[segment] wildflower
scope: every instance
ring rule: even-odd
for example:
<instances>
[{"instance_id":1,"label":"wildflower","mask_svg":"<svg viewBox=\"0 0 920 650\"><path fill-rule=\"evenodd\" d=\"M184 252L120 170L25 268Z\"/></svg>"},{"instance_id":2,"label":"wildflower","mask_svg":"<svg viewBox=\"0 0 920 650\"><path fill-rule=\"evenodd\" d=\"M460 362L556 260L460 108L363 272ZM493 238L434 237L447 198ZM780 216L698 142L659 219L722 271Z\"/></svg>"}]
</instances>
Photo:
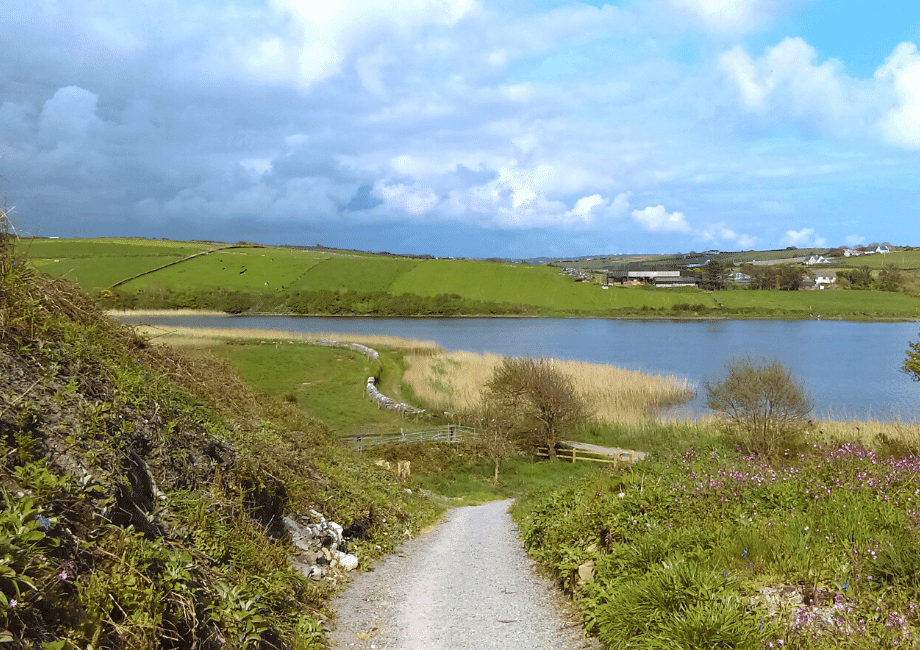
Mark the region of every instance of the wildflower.
<instances>
[{"instance_id":1,"label":"wildflower","mask_svg":"<svg viewBox=\"0 0 920 650\"><path fill-rule=\"evenodd\" d=\"M748 569L753 569L754 566L753 562L750 562L748 565Z\"/></svg>"},{"instance_id":2,"label":"wildflower","mask_svg":"<svg viewBox=\"0 0 920 650\"><path fill-rule=\"evenodd\" d=\"M66 581L68 577L68 573L65 571L63 571L57 575L57 578L61 581Z\"/></svg>"},{"instance_id":3,"label":"wildflower","mask_svg":"<svg viewBox=\"0 0 920 650\"><path fill-rule=\"evenodd\" d=\"M10 600L8 607L11 608L15 608L18 604L18 600L14 599Z\"/></svg>"},{"instance_id":4,"label":"wildflower","mask_svg":"<svg viewBox=\"0 0 920 650\"><path fill-rule=\"evenodd\" d=\"M748 552L747 550L743 550L742 555L743 558L748 556Z\"/></svg>"},{"instance_id":5,"label":"wildflower","mask_svg":"<svg viewBox=\"0 0 920 650\"><path fill-rule=\"evenodd\" d=\"M53 524L50 519L40 515L36 515L34 518L40 528L45 531L49 531Z\"/></svg>"}]
</instances>

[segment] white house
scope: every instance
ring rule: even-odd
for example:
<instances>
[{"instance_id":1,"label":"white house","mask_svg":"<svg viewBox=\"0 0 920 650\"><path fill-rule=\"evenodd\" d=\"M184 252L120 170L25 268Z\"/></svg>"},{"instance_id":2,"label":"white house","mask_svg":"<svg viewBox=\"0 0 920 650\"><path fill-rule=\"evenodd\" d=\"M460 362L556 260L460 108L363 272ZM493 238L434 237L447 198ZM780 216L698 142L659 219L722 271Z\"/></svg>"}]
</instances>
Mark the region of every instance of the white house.
<instances>
[{"instance_id":1,"label":"white house","mask_svg":"<svg viewBox=\"0 0 920 650\"><path fill-rule=\"evenodd\" d=\"M815 277L815 289L823 289L836 283L836 271L826 270L824 271L816 272Z\"/></svg>"},{"instance_id":2,"label":"white house","mask_svg":"<svg viewBox=\"0 0 920 650\"><path fill-rule=\"evenodd\" d=\"M817 255L819 256L812 255L803 263L808 266L819 264L829 264L831 261L822 255Z\"/></svg>"}]
</instances>

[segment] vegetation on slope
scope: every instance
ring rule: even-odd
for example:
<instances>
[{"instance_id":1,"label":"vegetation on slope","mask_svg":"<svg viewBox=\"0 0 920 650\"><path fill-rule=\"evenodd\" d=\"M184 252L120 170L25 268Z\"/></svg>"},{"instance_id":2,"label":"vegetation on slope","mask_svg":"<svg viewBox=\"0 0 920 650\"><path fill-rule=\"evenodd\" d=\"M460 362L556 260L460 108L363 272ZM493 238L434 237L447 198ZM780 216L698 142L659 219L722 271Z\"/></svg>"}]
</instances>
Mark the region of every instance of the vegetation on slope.
<instances>
[{"instance_id":1,"label":"vegetation on slope","mask_svg":"<svg viewBox=\"0 0 920 650\"><path fill-rule=\"evenodd\" d=\"M915 268L902 268L901 291L763 291L735 290L707 292L696 289L659 289L648 287L617 287L604 290L598 283L578 282L551 266L465 260L429 260L323 249L297 249L240 244L184 243L136 240L31 240L23 243L48 273L73 278L110 308L147 309L193 309L243 313L349 314L391 316L422 315L514 315L673 318L748 318L757 317L780 318L910 319L920 317ZM913 251L883 256L902 266L913 264L917 253Z\"/></svg>"},{"instance_id":2,"label":"vegetation on slope","mask_svg":"<svg viewBox=\"0 0 920 650\"><path fill-rule=\"evenodd\" d=\"M344 526L352 551L364 559L390 549L406 529L414 530L434 518L436 507L423 498L408 498L390 476L334 444L328 429L288 402L252 392L222 361L210 356L189 357L153 344L132 329L104 317L91 299L67 282L47 279L14 253L8 239L0 237L0 641L13 648L321 648L320 616L334 584L307 580L288 565L292 547L285 537L282 517L307 518L311 509Z\"/></svg>"}]
</instances>

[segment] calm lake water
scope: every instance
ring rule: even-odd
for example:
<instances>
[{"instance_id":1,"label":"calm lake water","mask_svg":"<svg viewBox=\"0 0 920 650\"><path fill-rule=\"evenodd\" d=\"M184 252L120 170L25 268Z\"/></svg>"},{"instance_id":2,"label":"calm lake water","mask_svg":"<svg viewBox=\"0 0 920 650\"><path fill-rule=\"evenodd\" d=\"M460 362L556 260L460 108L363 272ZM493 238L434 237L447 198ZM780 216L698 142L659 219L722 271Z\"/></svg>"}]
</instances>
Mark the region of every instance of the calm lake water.
<instances>
[{"instance_id":1,"label":"calm lake water","mask_svg":"<svg viewBox=\"0 0 920 650\"><path fill-rule=\"evenodd\" d=\"M831 321L722 320L702 321L642 321L591 319L498 319L494 318L404 319L255 316L230 317L175 316L126 318L127 322L172 326L271 329L285 331L391 335L404 338L434 341L446 350L464 350L516 356L550 357L610 364L651 373L685 377L698 386L706 379L720 379L729 360L744 355L780 360L806 388L815 400L815 415L820 418L920 422L920 385L899 371L910 341L918 339L918 323L866 323ZM696 414L708 411L700 394L694 401L679 411Z\"/></svg>"}]
</instances>

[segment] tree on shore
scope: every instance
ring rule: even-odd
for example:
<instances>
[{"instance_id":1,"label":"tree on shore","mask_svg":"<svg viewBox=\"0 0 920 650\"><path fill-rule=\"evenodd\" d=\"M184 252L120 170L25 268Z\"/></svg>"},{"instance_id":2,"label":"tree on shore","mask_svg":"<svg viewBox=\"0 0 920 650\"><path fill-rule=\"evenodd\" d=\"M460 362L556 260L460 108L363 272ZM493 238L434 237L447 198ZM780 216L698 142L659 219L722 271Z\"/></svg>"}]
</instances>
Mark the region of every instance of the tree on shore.
<instances>
[{"instance_id":1,"label":"tree on shore","mask_svg":"<svg viewBox=\"0 0 920 650\"><path fill-rule=\"evenodd\" d=\"M796 447L806 418L812 408L812 401L804 389L778 361L760 366L749 358L733 360L728 364L726 377L720 381L704 382L708 407L727 416L729 425L739 436L739 440L746 451L775 458Z\"/></svg>"},{"instance_id":2,"label":"tree on shore","mask_svg":"<svg viewBox=\"0 0 920 650\"><path fill-rule=\"evenodd\" d=\"M505 357L495 368L491 377L484 390L484 400L505 411L514 422L516 432L522 440L533 446L546 445L551 461L556 459L555 448L565 434L586 418L587 410L585 402L577 392L571 378L559 369L548 359L517 358Z\"/></svg>"},{"instance_id":3,"label":"tree on shore","mask_svg":"<svg viewBox=\"0 0 920 650\"><path fill-rule=\"evenodd\" d=\"M909 375L915 381L920 381L920 340L909 343L909 347L906 353L906 357L902 365L901 370Z\"/></svg>"}]
</instances>

